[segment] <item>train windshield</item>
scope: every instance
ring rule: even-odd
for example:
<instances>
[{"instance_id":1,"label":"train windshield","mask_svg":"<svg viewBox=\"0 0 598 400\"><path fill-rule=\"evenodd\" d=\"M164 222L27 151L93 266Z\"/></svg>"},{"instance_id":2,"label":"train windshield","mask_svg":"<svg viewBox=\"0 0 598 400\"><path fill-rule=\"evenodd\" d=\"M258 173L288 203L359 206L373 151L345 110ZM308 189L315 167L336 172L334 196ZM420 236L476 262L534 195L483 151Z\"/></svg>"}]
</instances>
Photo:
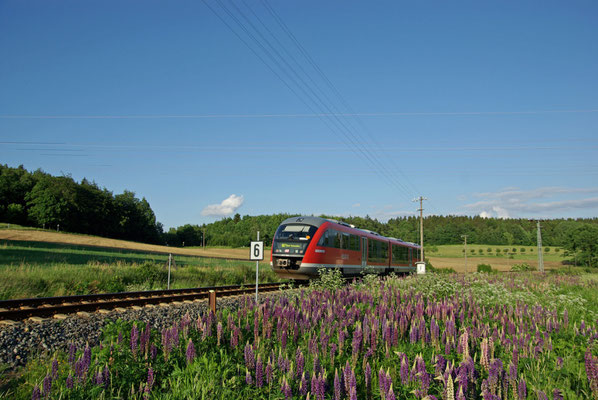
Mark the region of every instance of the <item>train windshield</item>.
<instances>
[{"instance_id":1,"label":"train windshield","mask_svg":"<svg viewBox=\"0 0 598 400\"><path fill-rule=\"evenodd\" d=\"M317 227L309 225L299 224L288 224L286 225L281 225L276 232L274 239L273 250L274 253L298 254L303 254L313 236L317 230Z\"/></svg>"}]
</instances>

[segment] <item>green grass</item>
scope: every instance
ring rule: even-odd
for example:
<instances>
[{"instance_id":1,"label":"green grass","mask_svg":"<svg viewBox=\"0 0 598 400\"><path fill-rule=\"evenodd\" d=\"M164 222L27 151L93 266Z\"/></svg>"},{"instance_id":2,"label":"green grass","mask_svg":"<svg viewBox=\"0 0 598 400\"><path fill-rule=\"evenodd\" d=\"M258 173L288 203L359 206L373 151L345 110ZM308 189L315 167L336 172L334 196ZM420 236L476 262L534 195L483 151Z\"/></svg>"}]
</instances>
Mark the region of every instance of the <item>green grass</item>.
<instances>
[{"instance_id":1,"label":"green grass","mask_svg":"<svg viewBox=\"0 0 598 400\"><path fill-rule=\"evenodd\" d=\"M471 245L467 244L467 253L468 257L491 257L502 258L509 257L512 253L515 258L525 260L537 260L537 246L505 245ZM464 245L441 245L437 246L431 246L427 250L427 254L433 257L456 258L463 258ZM544 246L550 248L549 252L543 251L543 259L546 261L561 261L565 258L563 250L559 248L558 252L556 251L557 247ZM501 249L498 256L495 249ZM486 251L489 247L493 250L490 252ZM484 251L482 253L478 252L480 248ZM526 252L520 252L523 247ZM504 249L508 250L505 254ZM474 249L474 253L470 252ZM515 252L512 251L515 247Z\"/></svg>"},{"instance_id":2,"label":"green grass","mask_svg":"<svg viewBox=\"0 0 598 400\"><path fill-rule=\"evenodd\" d=\"M0 280L0 299L40 297L145 290L166 289L168 274L168 255L128 250L122 250L75 245L68 245L42 242L0 241L0 274L8 279ZM228 260L176 255L171 270L171 288L181 288L233 284L251 284L255 282L255 263L250 261ZM274 282L279 281L270 268L260 268L260 282Z\"/></svg>"}]
</instances>

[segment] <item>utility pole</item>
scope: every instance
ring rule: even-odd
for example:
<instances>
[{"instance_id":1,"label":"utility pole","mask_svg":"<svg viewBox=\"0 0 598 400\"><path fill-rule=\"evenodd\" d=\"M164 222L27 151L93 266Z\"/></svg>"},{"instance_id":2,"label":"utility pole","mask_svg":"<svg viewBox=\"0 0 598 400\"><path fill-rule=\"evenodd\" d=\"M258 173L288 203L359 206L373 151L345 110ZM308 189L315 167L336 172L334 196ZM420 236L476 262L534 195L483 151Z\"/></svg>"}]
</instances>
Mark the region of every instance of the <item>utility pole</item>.
<instances>
[{"instance_id":1,"label":"utility pole","mask_svg":"<svg viewBox=\"0 0 598 400\"><path fill-rule=\"evenodd\" d=\"M538 270L543 273L544 271L543 259L542 246L541 229L540 220L538 220L537 223L537 237L538 257Z\"/></svg>"},{"instance_id":2,"label":"utility pole","mask_svg":"<svg viewBox=\"0 0 598 400\"><path fill-rule=\"evenodd\" d=\"M416 211L420 211L420 261L423 262L424 260L423 236L423 201L428 199L426 198L421 196L418 198L413 200L413 202L415 202L419 201L420 205L420 208Z\"/></svg>"},{"instance_id":3,"label":"utility pole","mask_svg":"<svg viewBox=\"0 0 598 400\"><path fill-rule=\"evenodd\" d=\"M468 272L467 267L467 235L462 235L460 236L464 238L464 247L465 265L465 270L466 274Z\"/></svg>"}]
</instances>

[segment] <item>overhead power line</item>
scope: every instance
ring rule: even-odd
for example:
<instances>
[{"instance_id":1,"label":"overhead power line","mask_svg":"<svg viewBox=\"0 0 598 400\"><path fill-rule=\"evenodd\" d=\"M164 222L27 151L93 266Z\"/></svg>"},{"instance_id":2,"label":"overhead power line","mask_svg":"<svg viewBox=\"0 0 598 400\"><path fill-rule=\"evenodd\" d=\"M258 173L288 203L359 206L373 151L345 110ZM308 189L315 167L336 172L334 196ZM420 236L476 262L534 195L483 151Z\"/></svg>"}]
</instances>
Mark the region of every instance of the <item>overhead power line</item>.
<instances>
[{"instance_id":1,"label":"overhead power line","mask_svg":"<svg viewBox=\"0 0 598 400\"><path fill-rule=\"evenodd\" d=\"M571 114L598 113L598 109L579 109L575 110L537 110L515 111L468 111L446 112L436 111L414 112L361 112L327 113L273 113L251 114L141 114L119 115L70 115L66 114L58 115L21 115L17 114L7 115L0 115L0 119L224 119L279 118L316 118L336 116L341 117L389 117L412 116L477 116L524 115L547 114Z\"/></svg>"}]
</instances>

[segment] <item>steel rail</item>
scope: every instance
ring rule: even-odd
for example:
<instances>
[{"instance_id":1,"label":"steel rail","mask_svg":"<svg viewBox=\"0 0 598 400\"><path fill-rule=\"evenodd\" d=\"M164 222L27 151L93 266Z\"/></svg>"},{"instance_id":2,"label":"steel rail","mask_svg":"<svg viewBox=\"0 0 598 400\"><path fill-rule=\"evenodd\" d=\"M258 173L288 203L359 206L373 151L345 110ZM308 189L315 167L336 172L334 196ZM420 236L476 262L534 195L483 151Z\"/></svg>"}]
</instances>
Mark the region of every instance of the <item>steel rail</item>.
<instances>
[{"instance_id":1,"label":"steel rail","mask_svg":"<svg viewBox=\"0 0 598 400\"><path fill-rule=\"evenodd\" d=\"M44 317L50 317L57 314L72 314L80 311L93 312L102 309L112 309L153 304L189 301L200 299L208 299L209 294L212 290L220 297L255 293L255 286L228 285L226 286L218 286L184 289L113 293L89 295L7 300L0 301L0 320L22 320L33 316ZM260 284L259 291L266 292L278 290L288 282L278 283Z\"/></svg>"}]
</instances>

